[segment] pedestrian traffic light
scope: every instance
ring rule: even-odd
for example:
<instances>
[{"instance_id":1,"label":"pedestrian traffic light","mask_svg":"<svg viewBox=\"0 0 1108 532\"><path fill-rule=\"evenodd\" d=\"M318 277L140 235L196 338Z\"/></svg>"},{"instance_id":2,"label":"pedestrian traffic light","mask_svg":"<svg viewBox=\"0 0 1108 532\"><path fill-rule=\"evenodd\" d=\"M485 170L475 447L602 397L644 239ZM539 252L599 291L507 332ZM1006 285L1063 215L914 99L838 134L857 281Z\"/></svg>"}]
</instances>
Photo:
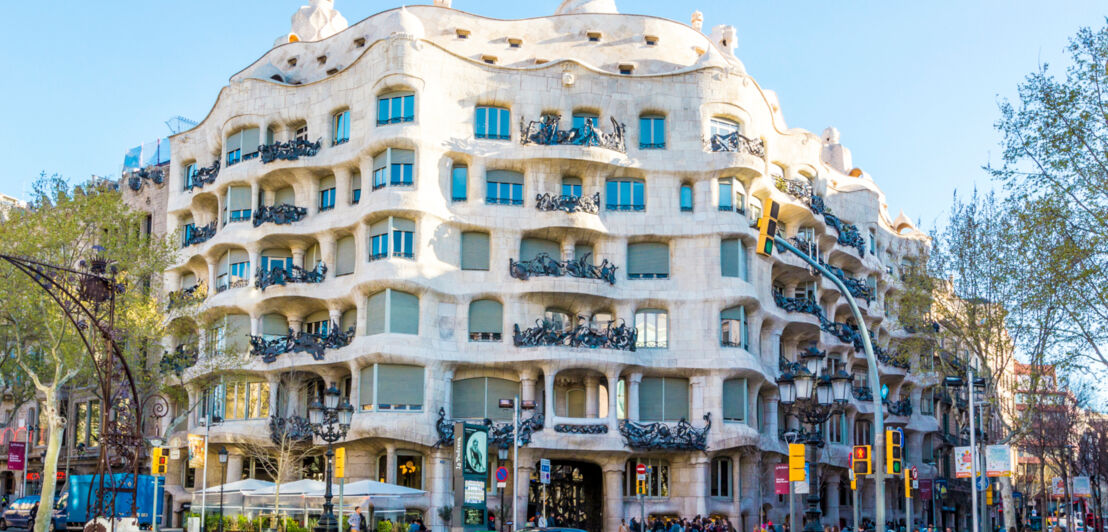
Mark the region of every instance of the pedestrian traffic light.
<instances>
[{"instance_id":1,"label":"pedestrian traffic light","mask_svg":"<svg viewBox=\"0 0 1108 532\"><path fill-rule=\"evenodd\" d=\"M647 484L645 480L637 480L636 485L637 490L636 494L641 495L645 495L647 491L646 486Z\"/></svg>"},{"instance_id":2,"label":"pedestrian traffic light","mask_svg":"<svg viewBox=\"0 0 1108 532\"><path fill-rule=\"evenodd\" d=\"M902 471L902 443L901 438L902 433L898 430L890 429L886 429L886 456L887 474L892 475L899 475Z\"/></svg>"},{"instance_id":3,"label":"pedestrian traffic light","mask_svg":"<svg viewBox=\"0 0 1108 532\"><path fill-rule=\"evenodd\" d=\"M335 449L334 464L334 477L340 479L345 477L345 447L340 447Z\"/></svg>"},{"instance_id":4,"label":"pedestrian traffic light","mask_svg":"<svg viewBox=\"0 0 1108 532\"><path fill-rule=\"evenodd\" d=\"M872 474L872 468L871 445L856 445L853 449L852 459L853 463L853 470L856 477L860 475L868 475Z\"/></svg>"},{"instance_id":5,"label":"pedestrian traffic light","mask_svg":"<svg viewBox=\"0 0 1108 532\"><path fill-rule=\"evenodd\" d=\"M763 203L762 217L758 220L759 236L756 253L766 256L771 256L773 251L774 239L777 233L777 229L779 209L779 204L768 198Z\"/></svg>"},{"instance_id":6,"label":"pedestrian traffic light","mask_svg":"<svg viewBox=\"0 0 1108 532\"><path fill-rule=\"evenodd\" d=\"M165 475L167 470L167 458L163 448L159 447L153 447L151 451L151 476L158 476Z\"/></svg>"}]
</instances>

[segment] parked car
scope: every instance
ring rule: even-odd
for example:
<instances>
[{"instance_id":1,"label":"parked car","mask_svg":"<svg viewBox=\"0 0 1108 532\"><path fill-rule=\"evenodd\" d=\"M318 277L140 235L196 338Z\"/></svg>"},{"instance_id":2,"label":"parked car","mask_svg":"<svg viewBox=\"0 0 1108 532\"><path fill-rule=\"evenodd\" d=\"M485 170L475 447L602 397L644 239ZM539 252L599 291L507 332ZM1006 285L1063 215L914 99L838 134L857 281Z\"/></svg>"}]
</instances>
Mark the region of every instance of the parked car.
<instances>
[{"instance_id":1,"label":"parked car","mask_svg":"<svg viewBox=\"0 0 1108 532\"><path fill-rule=\"evenodd\" d=\"M17 499L10 504L0 517L0 530L5 530L12 527L27 529L31 528L38 510L40 498L39 496L29 496Z\"/></svg>"}]
</instances>

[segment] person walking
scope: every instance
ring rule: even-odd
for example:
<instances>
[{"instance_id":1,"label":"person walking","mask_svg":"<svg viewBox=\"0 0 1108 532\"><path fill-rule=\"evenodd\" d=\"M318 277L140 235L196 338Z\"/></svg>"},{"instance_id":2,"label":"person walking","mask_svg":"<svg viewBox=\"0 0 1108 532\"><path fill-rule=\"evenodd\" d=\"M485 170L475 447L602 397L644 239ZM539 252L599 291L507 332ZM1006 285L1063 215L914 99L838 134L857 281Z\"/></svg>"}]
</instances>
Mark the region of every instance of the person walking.
<instances>
[{"instance_id":1,"label":"person walking","mask_svg":"<svg viewBox=\"0 0 1108 532\"><path fill-rule=\"evenodd\" d=\"M625 519L621 519L619 527L618 532L629 532L629 530Z\"/></svg>"},{"instance_id":2,"label":"person walking","mask_svg":"<svg viewBox=\"0 0 1108 532\"><path fill-rule=\"evenodd\" d=\"M360 512L360 506L356 506L353 513L348 520L350 532L362 532L365 530L364 525L364 519Z\"/></svg>"}]
</instances>

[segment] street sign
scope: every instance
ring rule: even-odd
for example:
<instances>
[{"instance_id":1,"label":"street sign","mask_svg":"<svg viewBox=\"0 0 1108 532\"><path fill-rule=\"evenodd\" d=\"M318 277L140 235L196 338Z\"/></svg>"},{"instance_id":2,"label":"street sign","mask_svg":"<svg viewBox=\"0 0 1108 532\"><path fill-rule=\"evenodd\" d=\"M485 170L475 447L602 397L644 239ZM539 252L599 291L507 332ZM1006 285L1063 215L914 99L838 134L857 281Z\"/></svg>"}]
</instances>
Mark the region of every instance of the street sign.
<instances>
[{"instance_id":1,"label":"street sign","mask_svg":"<svg viewBox=\"0 0 1108 532\"><path fill-rule=\"evenodd\" d=\"M636 468L637 478L638 481L642 481L646 480L647 469L645 464L639 463Z\"/></svg>"},{"instance_id":2,"label":"street sign","mask_svg":"<svg viewBox=\"0 0 1108 532\"><path fill-rule=\"evenodd\" d=\"M496 471L496 479L498 483L502 483L507 481L508 477L508 471L506 467L500 466Z\"/></svg>"},{"instance_id":3,"label":"street sign","mask_svg":"<svg viewBox=\"0 0 1108 532\"><path fill-rule=\"evenodd\" d=\"M789 481L803 481L807 479L807 465L805 459L805 444L788 444L789 457L788 460L790 472Z\"/></svg>"},{"instance_id":4,"label":"street sign","mask_svg":"<svg viewBox=\"0 0 1108 532\"><path fill-rule=\"evenodd\" d=\"M984 491L989 488L990 482L989 477L983 474L983 471L978 471L978 475L976 479L976 483L977 491Z\"/></svg>"},{"instance_id":5,"label":"street sign","mask_svg":"<svg viewBox=\"0 0 1108 532\"><path fill-rule=\"evenodd\" d=\"M809 484L806 480L804 481L793 481L793 493L800 495L805 495L810 493L810 488ZM805 464L803 471L804 477L806 479L808 478L809 470L809 465ZM790 470L790 475L792 474Z\"/></svg>"},{"instance_id":6,"label":"street sign","mask_svg":"<svg viewBox=\"0 0 1108 532\"><path fill-rule=\"evenodd\" d=\"M540 459L540 484L550 484L550 480L551 466L549 459Z\"/></svg>"},{"instance_id":7,"label":"street sign","mask_svg":"<svg viewBox=\"0 0 1108 532\"><path fill-rule=\"evenodd\" d=\"M345 477L345 468L346 456L345 447L339 447L334 450L334 477L341 479Z\"/></svg>"}]
</instances>

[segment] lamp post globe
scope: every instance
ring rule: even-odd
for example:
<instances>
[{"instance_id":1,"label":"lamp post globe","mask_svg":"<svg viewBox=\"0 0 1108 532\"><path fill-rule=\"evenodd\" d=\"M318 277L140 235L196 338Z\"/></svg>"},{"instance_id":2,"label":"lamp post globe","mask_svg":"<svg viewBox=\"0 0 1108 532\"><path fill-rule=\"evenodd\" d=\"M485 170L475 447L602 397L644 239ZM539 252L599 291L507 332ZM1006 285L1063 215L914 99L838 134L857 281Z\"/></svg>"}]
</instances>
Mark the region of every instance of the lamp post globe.
<instances>
[{"instance_id":1,"label":"lamp post globe","mask_svg":"<svg viewBox=\"0 0 1108 532\"><path fill-rule=\"evenodd\" d=\"M325 454L325 487L323 511L314 532L338 532L340 527L333 510L332 484L334 456L334 443L345 438L350 428L354 409L347 399L344 398L334 382L323 392L322 397L316 397L309 407L309 423L315 436L327 443L327 450Z\"/></svg>"},{"instance_id":2,"label":"lamp post globe","mask_svg":"<svg viewBox=\"0 0 1108 532\"><path fill-rule=\"evenodd\" d=\"M784 405L790 405L794 403L796 399L796 386L794 377L791 373L786 372L777 379L778 387L779 387L780 403Z\"/></svg>"},{"instance_id":3,"label":"lamp post globe","mask_svg":"<svg viewBox=\"0 0 1108 532\"><path fill-rule=\"evenodd\" d=\"M805 369L795 376L796 394L796 401L801 402L809 401L812 397L814 382L814 378L813 374Z\"/></svg>"}]
</instances>

